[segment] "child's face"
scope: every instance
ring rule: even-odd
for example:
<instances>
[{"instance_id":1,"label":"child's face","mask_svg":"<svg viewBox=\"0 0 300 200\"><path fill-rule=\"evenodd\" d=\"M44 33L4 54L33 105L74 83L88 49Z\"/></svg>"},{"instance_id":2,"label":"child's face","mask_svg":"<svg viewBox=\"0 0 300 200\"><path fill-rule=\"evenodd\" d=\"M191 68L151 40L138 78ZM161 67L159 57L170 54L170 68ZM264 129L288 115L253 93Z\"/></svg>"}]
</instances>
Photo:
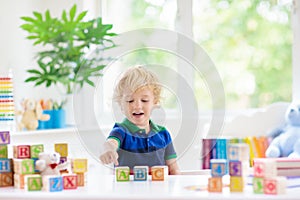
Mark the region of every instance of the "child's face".
<instances>
[{"instance_id":1,"label":"child's face","mask_svg":"<svg viewBox=\"0 0 300 200\"><path fill-rule=\"evenodd\" d=\"M151 113L156 104L154 96L153 91L150 87L142 87L136 91L132 94L125 95L122 99L121 106L123 111L125 115L128 119L129 120L137 126L141 128L144 128L148 126Z\"/></svg>"}]
</instances>

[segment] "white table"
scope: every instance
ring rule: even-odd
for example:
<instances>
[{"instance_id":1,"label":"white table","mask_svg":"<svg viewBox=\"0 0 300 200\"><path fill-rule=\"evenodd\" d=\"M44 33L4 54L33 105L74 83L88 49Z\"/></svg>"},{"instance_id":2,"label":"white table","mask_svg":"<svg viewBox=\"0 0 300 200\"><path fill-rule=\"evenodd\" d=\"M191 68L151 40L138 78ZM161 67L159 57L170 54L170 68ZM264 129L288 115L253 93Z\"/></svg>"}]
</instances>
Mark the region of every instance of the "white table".
<instances>
[{"instance_id":1,"label":"white table","mask_svg":"<svg viewBox=\"0 0 300 200\"><path fill-rule=\"evenodd\" d=\"M99 166L99 163L94 163L90 168L88 174L88 183L85 187L81 187L75 190L66 190L59 192L47 192L41 191L33 192L29 192L11 187L6 187L0 188L0 200L26 200L24 199L31 200L37 199L42 200L46 199L63 200L70 199L75 200L79 199L86 200L98 200L135 199L139 200L146 199L164 200L177 199L220 199L224 200L229 199L231 200L236 199L250 200L251 199L255 200L264 199L280 199L284 200L289 199L300 199L300 188L287 188L287 194L281 195L269 195L253 194L251 186L247 186L243 193L230 193L228 187L224 188L222 193L209 193L204 189L207 183L208 175L191 175L169 176L167 181L162 182L158 181L135 182L131 180L130 182L116 182L114 176L103 173L103 167ZM200 190L192 190L193 186Z\"/></svg>"}]
</instances>

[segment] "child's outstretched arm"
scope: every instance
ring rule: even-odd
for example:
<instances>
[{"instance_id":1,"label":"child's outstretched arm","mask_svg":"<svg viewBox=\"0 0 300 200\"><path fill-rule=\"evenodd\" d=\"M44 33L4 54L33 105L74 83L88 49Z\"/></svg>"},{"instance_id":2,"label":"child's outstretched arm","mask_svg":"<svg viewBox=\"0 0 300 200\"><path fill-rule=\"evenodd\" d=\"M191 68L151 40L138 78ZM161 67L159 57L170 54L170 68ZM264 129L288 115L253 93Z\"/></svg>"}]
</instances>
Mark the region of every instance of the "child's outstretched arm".
<instances>
[{"instance_id":1,"label":"child's outstretched arm","mask_svg":"<svg viewBox=\"0 0 300 200\"><path fill-rule=\"evenodd\" d=\"M181 173L179 167L175 158L173 159L166 160L166 163L169 169L169 174L172 175L180 175Z\"/></svg>"},{"instance_id":2,"label":"child's outstretched arm","mask_svg":"<svg viewBox=\"0 0 300 200\"><path fill-rule=\"evenodd\" d=\"M118 160L118 155L117 151L118 147L118 142L116 140L112 139L108 139L104 144L104 152L101 156L100 154L100 159L103 164L110 164L112 163L116 165L116 166L119 165Z\"/></svg>"}]
</instances>

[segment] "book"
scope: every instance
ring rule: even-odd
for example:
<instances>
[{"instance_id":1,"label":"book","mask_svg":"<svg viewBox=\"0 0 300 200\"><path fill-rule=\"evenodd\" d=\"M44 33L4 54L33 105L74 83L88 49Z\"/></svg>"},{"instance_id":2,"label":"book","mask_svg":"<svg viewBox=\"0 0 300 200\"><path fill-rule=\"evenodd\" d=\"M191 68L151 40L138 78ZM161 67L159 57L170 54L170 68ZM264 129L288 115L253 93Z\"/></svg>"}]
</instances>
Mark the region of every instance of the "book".
<instances>
[{"instance_id":1,"label":"book","mask_svg":"<svg viewBox=\"0 0 300 200\"><path fill-rule=\"evenodd\" d=\"M281 169L277 169L277 175L280 176L300 176L300 168L279 168Z\"/></svg>"},{"instance_id":2,"label":"book","mask_svg":"<svg viewBox=\"0 0 300 200\"><path fill-rule=\"evenodd\" d=\"M275 158L276 160L277 165L277 169L286 169L295 168L299 168L300 171L300 158L293 158L281 157L279 158Z\"/></svg>"}]
</instances>

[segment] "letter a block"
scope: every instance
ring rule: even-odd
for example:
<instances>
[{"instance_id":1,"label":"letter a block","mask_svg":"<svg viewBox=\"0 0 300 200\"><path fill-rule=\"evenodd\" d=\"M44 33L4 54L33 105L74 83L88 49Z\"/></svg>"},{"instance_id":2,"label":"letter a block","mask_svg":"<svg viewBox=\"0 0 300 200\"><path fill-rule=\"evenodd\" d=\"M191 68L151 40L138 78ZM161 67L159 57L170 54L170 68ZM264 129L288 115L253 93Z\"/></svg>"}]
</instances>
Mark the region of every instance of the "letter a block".
<instances>
[{"instance_id":1,"label":"letter a block","mask_svg":"<svg viewBox=\"0 0 300 200\"><path fill-rule=\"evenodd\" d=\"M148 176L149 171L149 167L147 166L135 166L133 170L134 172L134 181L146 181Z\"/></svg>"},{"instance_id":2,"label":"letter a block","mask_svg":"<svg viewBox=\"0 0 300 200\"><path fill-rule=\"evenodd\" d=\"M34 160L32 159L14 159L14 172L18 174L33 174L35 171L34 164Z\"/></svg>"},{"instance_id":3,"label":"letter a block","mask_svg":"<svg viewBox=\"0 0 300 200\"><path fill-rule=\"evenodd\" d=\"M20 159L31 158L30 151L30 145L16 145L18 146L13 146L13 157L16 158Z\"/></svg>"},{"instance_id":4,"label":"letter a block","mask_svg":"<svg viewBox=\"0 0 300 200\"><path fill-rule=\"evenodd\" d=\"M63 190L63 180L62 176L50 175L46 176L45 175L42 179L43 182L43 189L44 191L53 192L58 192Z\"/></svg>"},{"instance_id":5,"label":"letter a block","mask_svg":"<svg viewBox=\"0 0 300 200\"><path fill-rule=\"evenodd\" d=\"M66 189L77 189L78 185L77 180L78 182L78 178L76 174L64 174L62 175L63 179L63 188Z\"/></svg>"},{"instance_id":6,"label":"letter a block","mask_svg":"<svg viewBox=\"0 0 300 200\"><path fill-rule=\"evenodd\" d=\"M8 157L8 149L7 145L0 145L0 159L7 159Z\"/></svg>"},{"instance_id":7,"label":"letter a block","mask_svg":"<svg viewBox=\"0 0 300 200\"><path fill-rule=\"evenodd\" d=\"M155 166L151 167L152 182L153 181L163 181L167 179L168 175L168 166Z\"/></svg>"},{"instance_id":8,"label":"letter a block","mask_svg":"<svg viewBox=\"0 0 300 200\"><path fill-rule=\"evenodd\" d=\"M210 177L208 180L208 191L211 192L222 192L223 185L222 181L222 177Z\"/></svg>"},{"instance_id":9,"label":"letter a block","mask_svg":"<svg viewBox=\"0 0 300 200\"><path fill-rule=\"evenodd\" d=\"M55 151L55 152L59 153L61 157L68 157L68 144L66 143L58 143L60 144L56 144L54 145Z\"/></svg>"},{"instance_id":10,"label":"letter a block","mask_svg":"<svg viewBox=\"0 0 300 200\"><path fill-rule=\"evenodd\" d=\"M127 166L119 166L121 167L116 167L115 169L116 181L121 182L125 182L130 180L130 168Z\"/></svg>"},{"instance_id":11,"label":"letter a block","mask_svg":"<svg viewBox=\"0 0 300 200\"><path fill-rule=\"evenodd\" d=\"M8 131L0 131L0 145L5 145L10 144L10 135Z\"/></svg>"},{"instance_id":12,"label":"letter a block","mask_svg":"<svg viewBox=\"0 0 300 200\"><path fill-rule=\"evenodd\" d=\"M221 177L226 174L226 165L227 161L224 159L212 159L210 160L211 168L211 174L212 176Z\"/></svg>"},{"instance_id":13,"label":"letter a block","mask_svg":"<svg viewBox=\"0 0 300 200\"><path fill-rule=\"evenodd\" d=\"M27 191L38 191L42 190L42 179L41 175L37 174L33 175L25 175L25 180L24 189Z\"/></svg>"},{"instance_id":14,"label":"letter a block","mask_svg":"<svg viewBox=\"0 0 300 200\"><path fill-rule=\"evenodd\" d=\"M0 187L14 186L13 185L13 173L11 172L7 172L5 173L0 173Z\"/></svg>"}]
</instances>

